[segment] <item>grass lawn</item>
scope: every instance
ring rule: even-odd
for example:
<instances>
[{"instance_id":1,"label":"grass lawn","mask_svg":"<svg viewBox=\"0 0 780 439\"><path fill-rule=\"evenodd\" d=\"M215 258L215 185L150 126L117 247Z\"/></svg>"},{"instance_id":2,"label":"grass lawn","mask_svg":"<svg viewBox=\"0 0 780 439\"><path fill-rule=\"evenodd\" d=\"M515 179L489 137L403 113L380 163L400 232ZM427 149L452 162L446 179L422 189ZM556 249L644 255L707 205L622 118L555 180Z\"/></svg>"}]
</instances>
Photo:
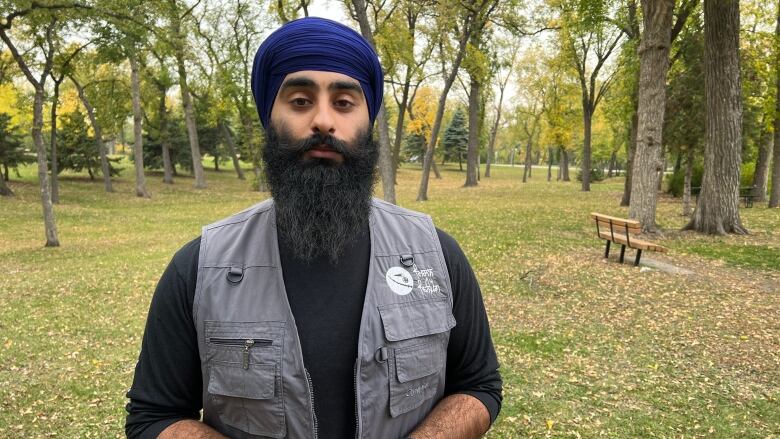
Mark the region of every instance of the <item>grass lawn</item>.
<instances>
[{"instance_id":1,"label":"grass lawn","mask_svg":"<svg viewBox=\"0 0 780 439\"><path fill-rule=\"evenodd\" d=\"M444 167L442 180L431 180L428 202L414 202L421 171L411 166L400 170L398 204L431 214L439 227L453 235L465 250L480 280L504 377L504 405L488 438L545 437L780 438L780 211L759 206L740 211L751 236L709 237L678 231L685 222L679 200L661 197L657 219L667 232L658 241L670 248L669 254L644 256L691 270L693 275L670 274L602 260L603 248L588 213L594 211L626 217L628 210L619 207L622 179L593 184L591 193L579 192L579 183L545 182L546 172L535 168L531 183L521 184L521 168L499 167L476 188L460 188L466 176L454 166ZM175 250L199 234L200 226L243 209L269 196L252 191L229 170L207 172L208 190L194 191L191 178L179 177L173 186L162 185L159 173L148 177L153 199L136 199L130 167L114 182L116 193L104 193L101 181L66 173L61 180L61 204L55 207L61 248L45 249L37 182L32 167L22 169L22 179L10 182L17 197L0 199L0 437L123 437L125 393L130 384L151 296L157 280Z\"/></svg>"}]
</instances>

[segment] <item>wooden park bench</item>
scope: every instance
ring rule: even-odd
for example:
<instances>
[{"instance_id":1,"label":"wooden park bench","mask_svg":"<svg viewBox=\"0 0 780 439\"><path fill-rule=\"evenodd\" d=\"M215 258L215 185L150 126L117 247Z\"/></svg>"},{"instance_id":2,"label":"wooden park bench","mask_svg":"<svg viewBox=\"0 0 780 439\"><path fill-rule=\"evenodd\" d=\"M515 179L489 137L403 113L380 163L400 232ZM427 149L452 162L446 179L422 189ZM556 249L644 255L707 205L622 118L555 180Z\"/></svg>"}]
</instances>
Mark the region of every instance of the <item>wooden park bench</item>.
<instances>
[{"instance_id":1,"label":"wooden park bench","mask_svg":"<svg viewBox=\"0 0 780 439\"><path fill-rule=\"evenodd\" d=\"M739 187L739 199L743 201L746 208L753 208L753 203L758 197L754 194L755 186L750 187ZM696 198L697 203L701 191L701 187L691 187L691 195L694 195Z\"/></svg>"},{"instance_id":2,"label":"wooden park bench","mask_svg":"<svg viewBox=\"0 0 780 439\"><path fill-rule=\"evenodd\" d=\"M641 255L643 250L650 250L660 252L667 252L666 248L654 243L636 238L634 235L640 233L641 229L639 221L614 217L597 213L591 213L591 217L596 221L597 234L600 239L606 240L605 258L609 257L610 246L612 242L621 245L621 250L619 259L620 263L624 262L625 249L628 247L636 250L636 257L634 266L638 266L640 261Z\"/></svg>"}]
</instances>

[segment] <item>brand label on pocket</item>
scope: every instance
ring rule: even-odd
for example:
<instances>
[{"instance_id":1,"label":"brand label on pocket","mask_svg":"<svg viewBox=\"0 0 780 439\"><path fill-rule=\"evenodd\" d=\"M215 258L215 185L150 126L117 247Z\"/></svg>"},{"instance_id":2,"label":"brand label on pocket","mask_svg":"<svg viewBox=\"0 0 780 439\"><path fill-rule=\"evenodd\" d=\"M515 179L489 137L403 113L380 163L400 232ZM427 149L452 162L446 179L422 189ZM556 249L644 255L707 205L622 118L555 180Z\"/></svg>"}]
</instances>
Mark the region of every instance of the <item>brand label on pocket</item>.
<instances>
[{"instance_id":1,"label":"brand label on pocket","mask_svg":"<svg viewBox=\"0 0 780 439\"><path fill-rule=\"evenodd\" d=\"M414 281L412 275L405 269L401 267L395 266L388 269L386 273L386 280L387 284L394 293L400 295L406 295L410 293L414 286Z\"/></svg>"}]
</instances>

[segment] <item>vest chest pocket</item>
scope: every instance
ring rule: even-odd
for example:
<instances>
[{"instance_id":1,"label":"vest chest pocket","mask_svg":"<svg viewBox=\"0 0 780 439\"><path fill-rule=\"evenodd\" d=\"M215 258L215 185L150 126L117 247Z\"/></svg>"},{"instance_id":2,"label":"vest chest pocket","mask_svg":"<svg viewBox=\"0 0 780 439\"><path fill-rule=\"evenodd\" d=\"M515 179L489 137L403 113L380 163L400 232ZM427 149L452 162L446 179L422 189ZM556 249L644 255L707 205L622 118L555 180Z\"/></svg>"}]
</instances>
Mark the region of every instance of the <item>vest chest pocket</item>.
<instances>
[{"instance_id":1,"label":"vest chest pocket","mask_svg":"<svg viewBox=\"0 0 780 439\"><path fill-rule=\"evenodd\" d=\"M389 393L389 408L391 417L395 417L413 410L443 391L446 368L446 352L449 330L456 325L447 297L439 299L428 299L380 306L379 309L387 341Z\"/></svg>"},{"instance_id":2,"label":"vest chest pocket","mask_svg":"<svg viewBox=\"0 0 780 439\"><path fill-rule=\"evenodd\" d=\"M283 328L256 323L206 322L206 329L208 380L207 394L222 423L250 434L262 437L283 438L286 434L286 422L284 412L280 367L283 336Z\"/></svg>"}]
</instances>

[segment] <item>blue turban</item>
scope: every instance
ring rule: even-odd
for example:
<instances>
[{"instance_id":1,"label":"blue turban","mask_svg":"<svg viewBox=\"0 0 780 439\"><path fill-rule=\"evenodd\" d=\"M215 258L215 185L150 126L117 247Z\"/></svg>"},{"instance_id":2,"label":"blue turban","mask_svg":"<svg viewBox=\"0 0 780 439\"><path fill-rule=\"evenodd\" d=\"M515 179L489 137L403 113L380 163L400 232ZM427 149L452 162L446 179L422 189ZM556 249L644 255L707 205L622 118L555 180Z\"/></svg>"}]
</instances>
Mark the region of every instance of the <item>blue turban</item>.
<instances>
[{"instance_id":1,"label":"blue turban","mask_svg":"<svg viewBox=\"0 0 780 439\"><path fill-rule=\"evenodd\" d=\"M334 72L344 74L357 80L360 84L367 103L370 122L373 124L383 99L383 74L376 52L364 38L351 28L331 20L314 17L308 17L289 22L272 33L260 46L255 56L251 80L252 91L260 119L264 127L268 127L274 101L285 76L293 72L309 70Z\"/></svg>"}]
</instances>

